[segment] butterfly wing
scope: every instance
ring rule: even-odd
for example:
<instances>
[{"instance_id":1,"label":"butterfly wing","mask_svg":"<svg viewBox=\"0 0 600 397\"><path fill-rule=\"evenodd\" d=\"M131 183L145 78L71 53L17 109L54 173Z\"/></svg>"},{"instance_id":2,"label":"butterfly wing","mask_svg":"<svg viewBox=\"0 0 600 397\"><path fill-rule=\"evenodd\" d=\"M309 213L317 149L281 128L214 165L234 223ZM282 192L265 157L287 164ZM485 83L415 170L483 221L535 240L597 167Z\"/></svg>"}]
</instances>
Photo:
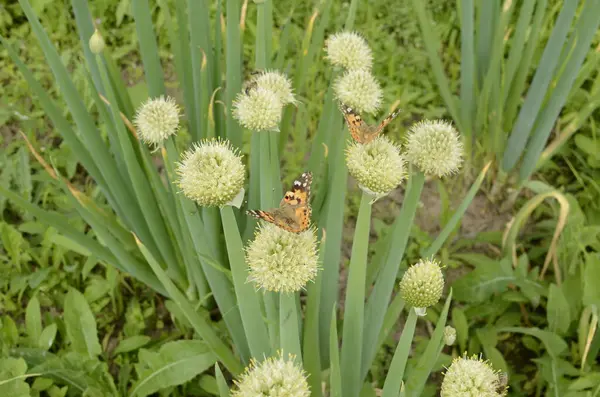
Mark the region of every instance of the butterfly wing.
<instances>
[{"instance_id":1,"label":"butterfly wing","mask_svg":"<svg viewBox=\"0 0 600 397\"><path fill-rule=\"evenodd\" d=\"M340 108L344 117L350 133L354 140L360 143L364 143L365 134L368 130L368 125L364 121L358 112L351 107L344 104L340 104Z\"/></svg>"},{"instance_id":2,"label":"butterfly wing","mask_svg":"<svg viewBox=\"0 0 600 397\"><path fill-rule=\"evenodd\" d=\"M311 190L312 178L312 172L304 172L294 181L290 190L286 192L283 198L280 203L280 207L288 206L297 207L307 206L309 203Z\"/></svg>"},{"instance_id":3,"label":"butterfly wing","mask_svg":"<svg viewBox=\"0 0 600 397\"><path fill-rule=\"evenodd\" d=\"M252 210L246 211L249 215L273 224L287 231L295 233L299 233L305 230L309 227L310 212L310 207L306 206L294 209L291 205L286 207L273 209L268 211L258 210Z\"/></svg>"},{"instance_id":4,"label":"butterfly wing","mask_svg":"<svg viewBox=\"0 0 600 397\"><path fill-rule=\"evenodd\" d=\"M288 231L295 233L299 233L307 229L310 225L310 217L312 212L309 204L310 196L310 189L312 181L312 174L309 172L304 172L299 178L294 181L290 190L286 192L278 208L266 211L260 210L253 210L247 211L248 214L257 218L264 220Z\"/></svg>"},{"instance_id":5,"label":"butterfly wing","mask_svg":"<svg viewBox=\"0 0 600 397\"><path fill-rule=\"evenodd\" d=\"M374 139L383 131L385 127L393 121L400 112L399 110L391 113L385 118L376 126L369 127L368 130L369 130L364 136L364 143L368 143Z\"/></svg>"},{"instance_id":6,"label":"butterfly wing","mask_svg":"<svg viewBox=\"0 0 600 397\"><path fill-rule=\"evenodd\" d=\"M258 219L262 219L268 222L276 224L275 217L275 213L276 209L275 209L267 211L263 210L249 210L248 209L247 214L252 216Z\"/></svg>"}]
</instances>

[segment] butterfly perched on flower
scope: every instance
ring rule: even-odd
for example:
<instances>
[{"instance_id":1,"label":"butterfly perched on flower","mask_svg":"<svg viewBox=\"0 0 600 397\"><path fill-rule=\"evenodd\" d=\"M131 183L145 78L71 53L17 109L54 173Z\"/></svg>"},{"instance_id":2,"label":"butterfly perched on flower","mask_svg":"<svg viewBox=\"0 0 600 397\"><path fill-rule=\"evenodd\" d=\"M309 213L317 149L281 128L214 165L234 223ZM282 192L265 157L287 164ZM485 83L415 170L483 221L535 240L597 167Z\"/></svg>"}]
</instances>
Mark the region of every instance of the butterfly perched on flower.
<instances>
[{"instance_id":1,"label":"butterfly perched on flower","mask_svg":"<svg viewBox=\"0 0 600 397\"><path fill-rule=\"evenodd\" d=\"M299 233L308 229L310 225L310 217L312 212L309 201L310 199L310 191L312 180L312 173L308 172L304 172L299 178L294 181L290 190L286 192L282 199L278 208L267 210L248 210L247 213L252 216L257 218L262 219L290 232Z\"/></svg>"},{"instance_id":2,"label":"butterfly perched on flower","mask_svg":"<svg viewBox=\"0 0 600 397\"><path fill-rule=\"evenodd\" d=\"M351 135L354 140L362 144L367 144L377 137L390 122L399 114L399 110L391 113L377 125L370 126L363 120L361 116L356 110L349 106L344 104L340 104L340 108L348 126Z\"/></svg>"}]
</instances>

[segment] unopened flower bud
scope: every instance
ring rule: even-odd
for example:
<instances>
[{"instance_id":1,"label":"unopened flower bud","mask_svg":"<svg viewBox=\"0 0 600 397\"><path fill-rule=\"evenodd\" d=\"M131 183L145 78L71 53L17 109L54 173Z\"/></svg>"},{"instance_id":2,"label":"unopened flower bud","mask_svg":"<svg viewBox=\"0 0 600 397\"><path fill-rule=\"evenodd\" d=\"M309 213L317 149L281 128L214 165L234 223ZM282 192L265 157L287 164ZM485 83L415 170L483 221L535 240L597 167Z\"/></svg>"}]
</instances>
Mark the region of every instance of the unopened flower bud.
<instances>
[{"instance_id":1,"label":"unopened flower bud","mask_svg":"<svg viewBox=\"0 0 600 397\"><path fill-rule=\"evenodd\" d=\"M102 53L105 47L105 42L102 36L98 30L96 29L92 35L89 40L89 47L91 52L96 55Z\"/></svg>"}]
</instances>

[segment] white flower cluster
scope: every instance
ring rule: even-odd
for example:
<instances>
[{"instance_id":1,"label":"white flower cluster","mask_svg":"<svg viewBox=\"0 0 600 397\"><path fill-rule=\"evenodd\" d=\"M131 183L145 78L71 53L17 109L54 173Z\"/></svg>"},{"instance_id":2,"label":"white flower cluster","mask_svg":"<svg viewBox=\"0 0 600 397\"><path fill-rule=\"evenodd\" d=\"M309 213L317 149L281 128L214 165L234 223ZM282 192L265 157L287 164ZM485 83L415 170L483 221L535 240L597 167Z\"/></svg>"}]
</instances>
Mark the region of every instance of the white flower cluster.
<instances>
[{"instance_id":1,"label":"white flower cluster","mask_svg":"<svg viewBox=\"0 0 600 397\"><path fill-rule=\"evenodd\" d=\"M376 113L380 106L383 94L378 81L372 74L372 51L364 38L356 32L342 32L331 35L325 42L326 59L333 65L344 69L345 73L339 76L334 83L334 89L337 99L346 105L350 106L360 112Z\"/></svg>"},{"instance_id":2,"label":"white flower cluster","mask_svg":"<svg viewBox=\"0 0 600 397\"><path fill-rule=\"evenodd\" d=\"M242 92L238 94L233 104L233 115L243 127L253 131L261 131L278 130L278 126L281 120L283 107L288 104L295 104L296 102L293 92L291 82L285 75L277 71L265 71L253 76L250 80L245 83L245 88Z\"/></svg>"}]
</instances>

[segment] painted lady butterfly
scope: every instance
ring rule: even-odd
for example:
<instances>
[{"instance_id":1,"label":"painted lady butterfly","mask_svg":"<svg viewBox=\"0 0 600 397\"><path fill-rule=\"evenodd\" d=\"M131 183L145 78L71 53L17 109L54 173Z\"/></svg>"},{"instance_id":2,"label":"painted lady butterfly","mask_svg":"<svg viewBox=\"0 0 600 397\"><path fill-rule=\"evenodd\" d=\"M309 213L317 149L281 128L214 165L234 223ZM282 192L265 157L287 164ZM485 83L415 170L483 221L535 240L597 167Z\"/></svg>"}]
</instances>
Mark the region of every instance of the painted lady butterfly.
<instances>
[{"instance_id":1,"label":"painted lady butterfly","mask_svg":"<svg viewBox=\"0 0 600 397\"><path fill-rule=\"evenodd\" d=\"M291 190L286 192L280 203L279 208L272 209L267 211L259 210L250 210L246 212L252 216L274 224L279 227L290 232L299 233L307 230L310 225L310 217L312 212L309 201L310 199L310 189L312 181L312 173L306 171L298 179L294 181Z\"/></svg>"},{"instance_id":2,"label":"painted lady butterfly","mask_svg":"<svg viewBox=\"0 0 600 397\"><path fill-rule=\"evenodd\" d=\"M349 106L344 104L339 105L348 126L351 135L356 142L363 144L367 144L377 137L390 122L397 116L400 111L395 111L389 114L379 125L373 126L369 126L355 110Z\"/></svg>"}]
</instances>

